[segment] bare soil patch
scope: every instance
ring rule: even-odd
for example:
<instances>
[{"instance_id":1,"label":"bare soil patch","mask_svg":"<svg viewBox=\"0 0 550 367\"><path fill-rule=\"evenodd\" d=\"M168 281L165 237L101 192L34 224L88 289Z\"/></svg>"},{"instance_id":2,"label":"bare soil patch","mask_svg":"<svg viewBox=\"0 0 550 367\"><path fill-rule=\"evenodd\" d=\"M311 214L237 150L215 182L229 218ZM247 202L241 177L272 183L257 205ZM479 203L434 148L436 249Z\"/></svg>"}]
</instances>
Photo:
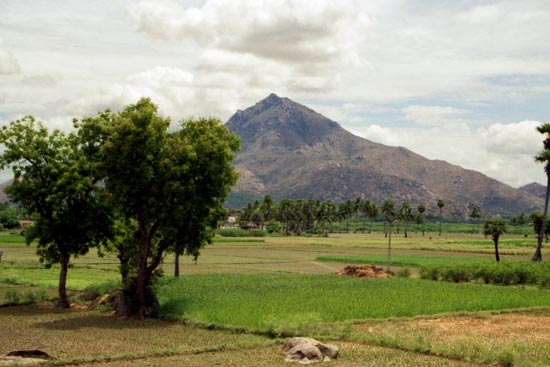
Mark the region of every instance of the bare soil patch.
<instances>
[{"instance_id":1,"label":"bare soil patch","mask_svg":"<svg viewBox=\"0 0 550 367\"><path fill-rule=\"evenodd\" d=\"M349 265L335 274L340 275L364 278L362 277L371 278L387 278L392 276L392 274L388 272L381 267L369 264L363 265Z\"/></svg>"}]
</instances>

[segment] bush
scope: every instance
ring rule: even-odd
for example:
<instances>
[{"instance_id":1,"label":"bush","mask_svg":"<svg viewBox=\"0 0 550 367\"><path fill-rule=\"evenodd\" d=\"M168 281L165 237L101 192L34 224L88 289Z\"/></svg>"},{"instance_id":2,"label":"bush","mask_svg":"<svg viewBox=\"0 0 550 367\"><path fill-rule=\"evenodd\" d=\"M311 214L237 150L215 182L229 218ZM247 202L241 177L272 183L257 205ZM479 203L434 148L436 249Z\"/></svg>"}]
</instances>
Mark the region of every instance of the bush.
<instances>
[{"instance_id":1,"label":"bush","mask_svg":"<svg viewBox=\"0 0 550 367\"><path fill-rule=\"evenodd\" d=\"M14 289L9 289L5 292L4 297L4 298L7 304L19 304L21 299L19 293Z\"/></svg>"},{"instance_id":2,"label":"bush","mask_svg":"<svg viewBox=\"0 0 550 367\"><path fill-rule=\"evenodd\" d=\"M435 280L435 281L439 280L441 273L441 272L438 266L433 265L430 265L426 266L422 266L420 270L420 277L423 279Z\"/></svg>"},{"instance_id":3,"label":"bush","mask_svg":"<svg viewBox=\"0 0 550 367\"><path fill-rule=\"evenodd\" d=\"M403 267L405 268L401 268L397 273L397 276L402 277L410 277L411 273L409 268L407 267Z\"/></svg>"},{"instance_id":4,"label":"bush","mask_svg":"<svg viewBox=\"0 0 550 367\"><path fill-rule=\"evenodd\" d=\"M509 261L502 261L491 263L483 263L471 265L438 265L422 266L420 271L421 279L442 280L456 282L465 282L475 280L489 284L493 284L510 285L515 284L519 285L526 284L538 285L545 288L550 286L550 263L540 263Z\"/></svg>"},{"instance_id":5,"label":"bush","mask_svg":"<svg viewBox=\"0 0 550 367\"><path fill-rule=\"evenodd\" d=\"M265 235L265 231L257 229L246 230L242 229L219 229L216 233L223 237L264 237Z\"/></svg>"},{"instance_id":6,"label":"bush","mask_svg":"<svg viewBox=\"0 0 550 367\"><path fill-rule=\"evenodd\" d=\"M460 282L468 282L472 280L472 275L469 266L450 266L442 269L442 279L448 281L452 281L457 283Z\"/></svg>"},{"instance_id":7,"label":"bush","mask_svg":"<svg viewBox=\"0 0 550 367\"><path fill-rule=\"evenodd\" d=\"M283 228L283 227L282 223L278 221L272 220L273 221L268 221L266 224L266 229L268 233L278 233L282 232Z\"/></svg>"}]
</instances>

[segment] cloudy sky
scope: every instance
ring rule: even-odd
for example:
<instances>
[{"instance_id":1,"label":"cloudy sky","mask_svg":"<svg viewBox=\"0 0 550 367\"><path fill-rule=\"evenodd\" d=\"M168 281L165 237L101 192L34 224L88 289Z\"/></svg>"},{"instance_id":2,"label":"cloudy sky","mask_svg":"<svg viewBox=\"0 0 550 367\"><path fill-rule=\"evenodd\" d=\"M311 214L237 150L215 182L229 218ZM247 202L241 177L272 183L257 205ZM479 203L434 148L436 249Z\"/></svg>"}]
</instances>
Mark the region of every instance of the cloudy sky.
<instances>
[{"instance_id":1,"label":"cloudy sky","mask_svg":"<svg viewBox=\"0 0 550 367\"><path fill-rule=\"evenodd\" d=\"M273 92L314 108L357 135L389 145L406 147L431 159L440 159L479 171L516 187L534 181L545 183L543 167L534 163L532 156L542 147L542 138L534 129L542 122L550 121L550 1L392 0L315 0L174 0L158 1L94 0L0 0L0 124L31 114L53 128L70 129L72 117L91 115L106 108L117 109L147 95L160 106L162 113L176 120L194 116L213 115L225 121L238 109L244 109Z\"/></svg>"}]
</instances>

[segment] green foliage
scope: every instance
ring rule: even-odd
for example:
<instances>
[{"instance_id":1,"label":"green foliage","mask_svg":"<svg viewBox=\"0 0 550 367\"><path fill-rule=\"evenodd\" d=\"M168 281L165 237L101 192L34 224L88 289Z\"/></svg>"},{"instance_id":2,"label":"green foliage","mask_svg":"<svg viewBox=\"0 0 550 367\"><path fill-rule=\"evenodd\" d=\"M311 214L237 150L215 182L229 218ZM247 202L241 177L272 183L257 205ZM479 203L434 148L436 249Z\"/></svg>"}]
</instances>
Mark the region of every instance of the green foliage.
<instances>
[{"instance_id":1,"label":"green foliage","mask_svg":"<svg viewBox=\"0 0 550 367\"><path fill-rule=\"evenodd\" d=\"M320 322L343 322L371 318L406 317L452 312L509 309L523 307L546 306L550 301L550 292L531 288L495 287L478 284L437 282L418 280L408 278L364 279L330 276L269 275L262 274L245 275L220 274L186 276L179 279L163 279L159 288L159 298L162 304L161 315L172 318L183 319L207 325L219 325L265 331L270 330L284 331L290 320L299 320L301 316ZM292 332L297 331L294 324ZM410 301L414 294L414 302Z\"/></svg>"},{"instance_id":2,"label":"green foliage","mask_svg":"<svg viewBox=\"0 0 550 367\"><path fill-rule=\"evenodd\" d=\"M392 263L397 266L408 267L416 267L432 265L440 265L455 264L459 265L464 264L477 264L484 261L478 257L462 256L430 255L415 254L398 254L392 256ZM381 254L356 255L351 254L349 255L321 255L316 257L314 261L331 262L336 262L360 264L385 264L388 256Z\"/></svg>"},{"instance_id":3,"label":"green foliage","mask_svg":"<svg viewBox=\"0 0 550 367\"><path fill-rule=\"evenodd\" d=\"M142 318L154 312L156 305L152 283L165 252L172 251L179 255L186 253L197 259L201 247L210 242L216 224L222 213L221 207L238 176L231 163L235 153L239 148L239 139L217 120L212 118L205 118L180 122L181 130L169 132L170 119L162 117L150 99L142 98L136 104L125 107L121 112L113 113L108 110L76 123L80 137L86 147L85 151L105 185L118 218L119 229L115 247L121 262L124 295L120 310L121 314L132 315Z\"/></svg>"},{"instance_id":4,"label":"green foliage","mask_svg":"<svg viewBox=\"0 0 550 367\"><path fill-rule=\"evenodd\" d=\"M4 294L4 299L7 304L14 304L12 305L19 304L20 302L20 298L21 300L19 293L14 289L8 289Z\"/></svg>"},{"instance_id":5,"label":"green foliage","mask_svg":"<svg viewBox=\"0 0 550 367\"><path fill-rule=\"evenodd\" d=\"M523 285L527 284L536 285L545 288L549 286L550 263L529 263L521 262L503 261L498 263L488 262L481 263L445 265L429 265L421 267L420 275L423 279L440 280L459 282L466 282L474 280L488 284L513 285Z\"/></svg>"},{"instance_id":6,"label":"green foliage","mask_svg":"<svg viewBox=\"0 0 550 367\"><path fill-rule=\"evenodd\" d=\"M90 162L83 153L83 148L77 136L56 130L52 132L29 116L3 127L0 136L0 142L6 147L0 158L2 168L11 167L14 174L14 181L6 190L10 199L35 216L34 225L26 229L27 244L38 239L38 253L42 261L48 264L60 262L59 294L61 307L69 307L65 286L66 276L70 257L86 254L91 246L96 246L110 235L110 215L103 199L103 191L97 183L97 178L92 174Z\"/></svg>"},{"instance_id":7,"label":"green foliage","mask_svg":"<svg viewBox=\"0 0 550 367\"><path fill-rule=\"evenodd\" d=\"M278 233L282 232L283 228L283 226L281 222L274 220L272 220L266 223L266 228L267 232L271 234L274 233Z\"/></svg>"},{"instance_id":8,"label":"green foliage","mask_svg":"<svg viewBox=\"0 0 550 367\"><path fill-rule=\"evenodd\" d=\"M225 229L221 229L217 230L217 234L223 237L263 237L267 234L266 233L265 231L254 229L250 230L236 229L232 229L229 228Z\"/></svg>"}]
</instances>

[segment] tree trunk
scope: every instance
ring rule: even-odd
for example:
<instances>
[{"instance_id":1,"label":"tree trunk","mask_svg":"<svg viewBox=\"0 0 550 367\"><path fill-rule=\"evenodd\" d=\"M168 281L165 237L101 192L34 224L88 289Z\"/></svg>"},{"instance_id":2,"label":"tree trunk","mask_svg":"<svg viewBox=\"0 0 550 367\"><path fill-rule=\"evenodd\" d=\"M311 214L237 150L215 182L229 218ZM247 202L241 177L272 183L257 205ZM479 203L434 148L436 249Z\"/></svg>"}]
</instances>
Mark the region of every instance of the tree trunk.
<instances>
[{"instance_id":1,"label":"tree trunk","mask_svg":"<svg viewBox=\"0 0 550 367\"><path fill-rule=\"evenodd\" d=\"M499 252L498 247L498 238L493 238L495 250L495 257L497 262L501 261L500 260Z\"/></svg>"},{"instance_id":2,"label":"tree trunk","mask_svg":"<svg viewBox=\"0 0 550 367\"><path fill-rule=\"evenodd\" d=\"M175 253L175 262L174 275L175 277L179 277L180 273L179 259L180 255L177 250Z\"/></svg>"},{"instance_id":3,"label":"tree trunk","mask_svg":"<svg viewBox=\"0 0 550 367\"><path fill-rule=\"evenodd\" d=\"M441 237L441 226L442 212L442 208L440 208L439 211L439 237Z\"/></svg>"},{"instance_id":4,"label":"tree trunk","mask_svg":"<svg viewBox=\"0 0 550 367\"><path fill-rule=\"evenodd\" d=\"M59 307L64 308L70 308L70 304L67 295L66 286L66 282L69 260L70 259L69 255L62 255L60 259L61 270L60 270L58 290L59 298Z\"/></svg>"},{"instance_id":5,"label":"tree trunk","mask_svg":"<svg viewBox=\"0 0 550 367\"><path fill-rule=\"evenodd\" d=\"M391 226L391 222L389 222L389 228L388 233L389 231L388 244L388 262L387 271L390 272L391 266L391 232L392 234Z\"/></svg>"},{"instance_id":6,"label":"tree trunk","mask_svg":"<svg viewBox=\"0 0 550 367\"><path fill-rule=\"evenodd\" d=\"M405 222L404 225L404 237L407 238L408 238L408 222Z\"/></svg>"},{"instance_id":7,"label":"tree trunk","mask_svg":"<svg viewBox=\"0 0 550 367\"><path fill-rule=\"evenodd\" d=\"M542 253L541 253L543 238L543 233L545 232L547 216L549 200L550 198L550 175L547 175L547 187L545 201L545 206L543 216L543 220L541 232L538 234L537 243L537 247L535 253L532 258L531 261L542 261Z\"/></svg>"},{"instance_id":8,"label":"tree trunk","mask_svg":"<svg viewBox=\"0 0 550 367\"><path fill-rule=\"evenodd\" d=\"M146 289L149 285L150 280L148 274L147 263L151 250L151 235L147 232L142 232L142 248L140 260L137 277L135 294L136 308L136 317L143 320L146 316L146 301L145 297Z\"/></svg>"}]
</instances>

